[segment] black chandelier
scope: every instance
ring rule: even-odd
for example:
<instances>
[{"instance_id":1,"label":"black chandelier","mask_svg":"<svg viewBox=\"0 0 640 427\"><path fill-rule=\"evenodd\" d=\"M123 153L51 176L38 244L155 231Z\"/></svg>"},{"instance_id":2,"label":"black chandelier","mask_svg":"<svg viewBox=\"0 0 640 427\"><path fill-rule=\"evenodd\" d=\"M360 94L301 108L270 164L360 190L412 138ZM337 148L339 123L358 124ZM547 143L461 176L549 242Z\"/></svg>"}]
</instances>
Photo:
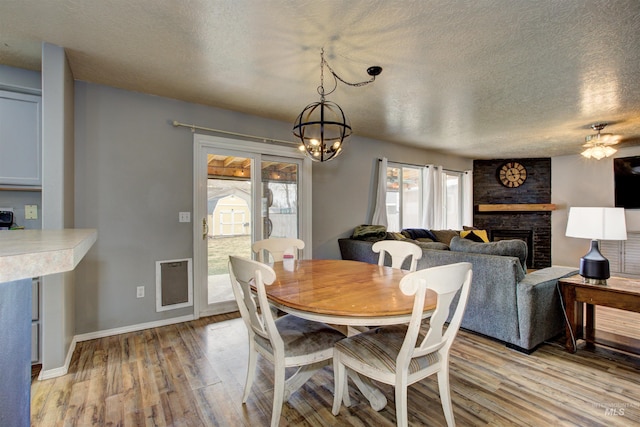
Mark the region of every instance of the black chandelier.
<instances>
[{"instance_id":1,"label":"black chandelier","mask_svg":"<svg viewBox=\"0 0 640 427\"><path fill-rule=\"evenodd\" d=\"M369 67L366 72L372 77L367 81L356 83L349 83L338 76L331 68L324 57L324 49L321 49L321 82L317 90L320 95L320 101L307 105L299 115L294 123L293 134L302 141L299 149L307 154L313 161L324 162L333 159L342 152L345 140L351 135L352 129L348 120L340 106L333 102L325 100L325 96L329 95L335 91L338 79L346 85L358 87L374 82L376 76L382 72L382 68L378 66ZM330 91L325 93L324 82L324 68L325 64L334 78L334 88Z\"/></svg>"}]
</instances>

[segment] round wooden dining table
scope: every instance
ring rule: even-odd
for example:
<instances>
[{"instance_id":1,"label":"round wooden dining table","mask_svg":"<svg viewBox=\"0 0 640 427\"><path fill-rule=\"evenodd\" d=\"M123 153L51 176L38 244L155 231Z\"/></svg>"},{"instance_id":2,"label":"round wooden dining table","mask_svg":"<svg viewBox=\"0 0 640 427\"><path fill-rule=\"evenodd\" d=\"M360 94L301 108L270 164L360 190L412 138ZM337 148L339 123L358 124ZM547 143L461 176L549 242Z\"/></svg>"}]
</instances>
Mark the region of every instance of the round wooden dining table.
<instances>
[{"instance_id":1,"label":"round wooden dining table","mask_svg":"<svg viewBox=\"0 0 640 427\"><path fill-rule=\"evenodd\" d=\"M349 327L378 326L409 323L413 309L414 297L404 295L399 286L401 279L407 275L408 271L351 260L303 260L285 259L272 265L277 279L266 288L267 297L273 306L285 312L307 319L334 325L345 325ZM383 409L387 402L385 396L368 380L351 371L348 374L376 411ZM317 367L308 366L300 369L295 375L288 379L285 388L286 399L312 376ZM436 307L437 296L433 291L427 290L423 312L423 318L430 317Z\"/></svg>"},{"instance_id":2,"label":"round wooden dining table","mask_svg":"<svg viewBox=\"0 0 640 427\"><path fill-rule=\"evenodd\" d=\"M414 298L403 294L399 286L400 281L409 271L351 260L300 260L286 259L272 264L277 278L274 283L266 287L267 296L272 304L283 311L308 319L327 323L351 326L378 326L408 323L412 313ZM429 317L436 307L437 297L433 291L427 291L422 317Z\"/></svg>"}]
</instances>

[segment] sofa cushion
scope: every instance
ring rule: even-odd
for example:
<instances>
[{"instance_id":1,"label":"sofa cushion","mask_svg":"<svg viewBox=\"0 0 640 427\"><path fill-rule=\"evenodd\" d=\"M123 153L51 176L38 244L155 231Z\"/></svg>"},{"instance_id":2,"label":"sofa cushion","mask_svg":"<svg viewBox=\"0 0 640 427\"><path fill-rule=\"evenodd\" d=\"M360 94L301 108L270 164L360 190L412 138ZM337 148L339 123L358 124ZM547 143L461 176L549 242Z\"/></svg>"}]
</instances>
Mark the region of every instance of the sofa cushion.
<instances>
[{"instance_id":1,"label":"sofa cushion","mask_svg":"<svg viewBox=\"0 0 640 427\"><path fill-rule=\"evenodd\" d=\"M431 230L431 232L436 236L435 240L444 244L449 245L453 237L458 237L460 236L460 232L456 230Z\"/></svg>"},{"instance_id":2,"label":"sofa cushion","mask_svg":"<svg viewBox=\"0 0 640 427\"><path fill-rule=\"evenodd\" d=\"M488 235L486 230L480 230L476 229L474 230L464 230L460 232L460 237L470 240L478 242L482 242L489 243Z\"/></svg>"},{"instance_id":3,"label":"sofa cushion","mask_svg":"<svg viewBox=\"0 0 640 427\"><path fill-rule=\"evenodd\" d=\"M358 240L364 240L373 241L386 239L387 234L385 225L368 225L364 224L362 225L356 226L352 234L352 238Z\"/></svg>"},{"instance_id":4,"label":"sofa cushion","mask_svg":"<svg viewBox=\"0 0 640 427\"><path fill-rule=\"evenodd\" d=\"M402 230L402 234L411 239L416 240L420 238L428 238L433 241L437 241L436 237L430 230L418 228L408 228Z\"/></svg>"},{"instance_id":5,"label":"sofa cushion","mask_svg":"<svg viewBox=\"0 0 640 427\"><path fill-rule=\"evenodd\" d=\"M526 270L527 246L525 242L519 239L503 240L495 242L483 243L473 241L459 237L453 237L449 245L452 251L479 253L493 255L517 257L522 265L523 270Z\"/></svg>"},{"instance_id":6,"label":"sofa cushion","mask_svg":"<svg viewBox=\"0 0 640 427\"><path fill-rule=\"evenodd\" d=\"M429 241L417 240L415 243L419 246L424 249L446 250L449 250L449 246L443 243L439 242Z\"/></svg>"}]
</instances>

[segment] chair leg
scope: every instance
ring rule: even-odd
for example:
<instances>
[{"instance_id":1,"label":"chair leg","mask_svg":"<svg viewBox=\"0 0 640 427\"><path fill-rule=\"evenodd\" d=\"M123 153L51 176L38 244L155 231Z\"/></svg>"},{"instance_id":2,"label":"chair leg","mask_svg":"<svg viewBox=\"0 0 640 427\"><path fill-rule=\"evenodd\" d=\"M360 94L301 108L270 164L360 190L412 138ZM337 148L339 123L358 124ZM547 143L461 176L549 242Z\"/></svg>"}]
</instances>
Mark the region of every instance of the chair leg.
<instances>
[{"instance_id":1,"label":"chair leg","mask_svg":"<svg viewBox=\"0 0 640 427\"><path fill-rule=\"evenodd\" d=\"M343 386L344 384L343 391L343 396L342 400L345 407L351 407L351 403L348 388L348 375L346 369L343 375Z\"/></svg>"},{"instance_id":2,"label":"chair leg","mask_svg":"<svg viewBox=\"0 0 640 427\"><path fill-rule=\"evenodd\" d=\"M347 400L348 398L348 391L345 391L346 388L346 370L345 365L341 363L339 356L335 351L334 353L333 365L334 373L334 400L332 408L332 414L335 416L339 414L340 408L343 398L345 392L347 393Z\"/></svg>"},{"instance_id":3,"label":"chair leg","mask_svg":"<svg viewBox=\"0 0 640 427\"><path fill-rule=\"evenodd\" d=\"M274 391L271 423L271 427L278 427L283 404L284 402L285 376L285 369L284 362L276 360L274 364Z\"/></svg>"},{"instance_id":4,"label":"chair leg","mask_svg":"<svg viewBox=\"0 0 640 427\"><path fill-rule=\"evenodd\" d=\"M443 367L437 374L439 389L440 396L442 404L443 410L448 427L454 427L455 423L450 392L449 377L448 366L444 365Z\"/></svg>"},{"instance_id":5,"label":"chair leg","mask_svg":"<svg viewBox=\"0 0 640 427\"><path fill-rule=\"evenodd\" d=\"M246 403L255 377L256 365L258 354L253 339L250 339L249 344L248 365L242 402Z\"/></svg>"},{"instance_id":6,"label":"chair leg","mask_svg":"<svg viewBox=\"0 0 640 427\"><path fill-rule=\"evenodd\" d=\"M396 418L396 422L398 427L408 427L408 419L407 396L407 383L402 384L398 383L395 386L395 394Z\"/></svg>"}]
</instances>

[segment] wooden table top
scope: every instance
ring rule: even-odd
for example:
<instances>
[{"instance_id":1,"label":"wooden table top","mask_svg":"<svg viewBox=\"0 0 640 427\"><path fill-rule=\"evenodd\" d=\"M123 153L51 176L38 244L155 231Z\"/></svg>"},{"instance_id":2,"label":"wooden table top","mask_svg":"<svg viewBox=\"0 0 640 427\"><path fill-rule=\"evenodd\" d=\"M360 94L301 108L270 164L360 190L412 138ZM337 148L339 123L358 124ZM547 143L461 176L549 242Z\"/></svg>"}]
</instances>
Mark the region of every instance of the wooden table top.
<instances>
[{"instance_id":1,"label":"wooden table top","mask_svg":"<svg viewBox=\"0 0 640 427\"><path fill-rule=\"evenodd\" d=\"M288 312L317 314L322 316L337 317L331 321L338 321L342 324L391 324L409 320L412 311L414 298L403 294L399 287L399 282L409 272L362 262L345 260L286 260L282 262L276 262L273 266L276 276L276 281L265 289L271 302ZM436 308L437 297L434 292L428 290L424 306L425 312L431 312ZM329 321L323 318L318 320Z\"/></svg>"},{"instance_id":2,"label":"wooden table top","mask_svg":"<svg viewBox=\"0 0 640 427\"><path fill-rule=\"evenodd\" d=\"M620 277L615 277L613 276L608 279L606 284L593 284L585 283L584 278L579 275L572 276L560 279L560 282L586 288L594 288L606 291L629 294L640 294L640 279Z\"/></svg>"}]
</instances>

